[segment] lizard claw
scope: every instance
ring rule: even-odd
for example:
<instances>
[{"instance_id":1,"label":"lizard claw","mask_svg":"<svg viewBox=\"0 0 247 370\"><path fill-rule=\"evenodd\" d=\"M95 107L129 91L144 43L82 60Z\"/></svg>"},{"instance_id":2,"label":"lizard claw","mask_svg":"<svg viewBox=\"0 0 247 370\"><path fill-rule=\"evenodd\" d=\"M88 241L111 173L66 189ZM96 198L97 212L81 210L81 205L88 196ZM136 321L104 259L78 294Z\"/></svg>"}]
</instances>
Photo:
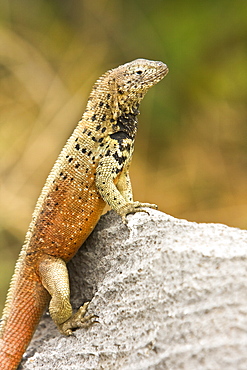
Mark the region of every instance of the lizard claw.
<instances>
[{"instance_id":1,"label":"lizard claw","mask_svg":"<svg viewBox=\"0 0 247 370\"><path fill-rule=\"evenodd\" d=\"M117 213L120 215L124 224L127 224L127 220L126 217L128 214L140 212L144 212L148 214L150 213L145 209L143 209L144 207L147 208L157 209L159 207L155 204L143 203L137 201L137 202L128 203L123 206L119 209Z\"/></svg>"},{"instance_id":2,"label":"lizard claw","mask_svg":"<svg viewBox=\"0 0 247 370\"><path fill-rule=\"evenodd\" d=\"M86 316L85 315L87 311L88 306L90 302L85 302L84 305L79 308L77 312L73 315L66 321L62 324L59 325L59 328L62 334L64 334L68 336L74 335L73 330L80 328L88 328L92 325L96 323L100 323L97 321L92 319L98 318L98 316L93 314L90 314Z\"/></svg>"}]
</instances>

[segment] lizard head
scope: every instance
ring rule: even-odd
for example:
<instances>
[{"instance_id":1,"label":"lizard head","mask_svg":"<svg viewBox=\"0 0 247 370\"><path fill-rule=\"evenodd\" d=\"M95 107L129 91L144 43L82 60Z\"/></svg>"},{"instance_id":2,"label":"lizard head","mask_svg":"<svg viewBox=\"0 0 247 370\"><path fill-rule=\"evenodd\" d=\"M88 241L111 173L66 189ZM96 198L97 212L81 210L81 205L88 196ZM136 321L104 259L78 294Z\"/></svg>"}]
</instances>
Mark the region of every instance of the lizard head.
<instances>
[{"instance_id":1,"label":"lizard head","mask_svg":"<svg viewBox=\"0 0 247 370\"><path fill-rule=\"evenodd\" d=\"M89 109L92 105L93 109L95 104L90 101L94 98L99 99L99 95L101 97L101 101L108 101L110 110L115 121L121 114L133 112L131 113L137 112L140 101L142 100L149 88L156 84L168 74L168 67L163 62L157 61L152 61L144 59L137 59L133 61L122 65L107 72L99 78L94 86L89 103Z\"/></svg>"},{"instance_id":2,"label":"lizard head","mask_svg":"<svg viewBox=\"0 0 247 370\"><path fill-rule=\"evenodd\" d=\"M141 94L145 94L149 88L156 84L165 77L168 72L168 67L163 62L157 61L152 61L144 59L137 59L133 61L128 63L127 63L112 70L110 74L109 73L109 78L112 78L116 85L117 90L120 95L126 94L132 96Z\"/></svg>"},{"instance_id":3,"label":"lizard head","mask_svg":"<svg viewBox=\"0 0 247 370\"><path fill-rule=\"evenodd\" d=\"M118 110L124 111L128 113L132 111L138 105L145 95L149 88L156 84L168 74L168 67L163 62L146 60L147 59L137 59L133 61L125 64L109 71L108 80L112 90L113 96L113 104L115 107L115 112L112 113L116 116Z\"/></svg>"}]
</instances>

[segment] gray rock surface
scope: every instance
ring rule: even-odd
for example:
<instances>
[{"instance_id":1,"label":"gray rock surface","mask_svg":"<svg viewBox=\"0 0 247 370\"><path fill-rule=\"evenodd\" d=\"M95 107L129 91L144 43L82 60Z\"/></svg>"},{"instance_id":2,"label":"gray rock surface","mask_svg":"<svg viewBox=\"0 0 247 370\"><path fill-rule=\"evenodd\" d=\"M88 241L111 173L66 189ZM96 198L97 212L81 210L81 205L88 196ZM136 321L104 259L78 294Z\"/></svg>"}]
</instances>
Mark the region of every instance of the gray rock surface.
<instances>
[{"instance_id":1,"label":"gray rock surface","mask_svg":"<svg viewBox=\"0 0 247 370\"><path fill-rule=\"evenodd\" d=\"M60 335L48 315L43 318L22 363L25 370L36 369L117 369L126 370L149 369L180 369L197 370L202 369L247 370L247 231L232 228L219 224L199 224L176 219L161 212L150 210L150 215L143 213L128 216L128 227L122 224L120 218L112 211L102 217L94 232L69 264L73 306L78 307L86 300L92 300L89 311L99 315L99 323L86 330L81 329L75 332L75 336L67 338Z\"/></svg>"}]
</instances>

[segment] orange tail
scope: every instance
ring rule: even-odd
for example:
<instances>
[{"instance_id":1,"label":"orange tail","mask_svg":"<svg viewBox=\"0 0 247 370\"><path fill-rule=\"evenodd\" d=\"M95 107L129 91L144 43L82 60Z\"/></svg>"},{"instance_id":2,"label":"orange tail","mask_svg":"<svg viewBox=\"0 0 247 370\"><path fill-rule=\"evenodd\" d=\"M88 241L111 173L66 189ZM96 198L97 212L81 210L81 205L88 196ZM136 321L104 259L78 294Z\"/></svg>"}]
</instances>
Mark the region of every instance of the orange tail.
<instances>
[{"instance_id":1,"label":"orange tail","mask_svg":"<svg viewBox=\"0 0 247 370\"><path fill-rule=\"evenodd\" d=\"M15 290L15 294L13 298L8 312L3 317L3 324L0 336L0 370L13 370L17 368L26 349L32 337L38 323L46 306L49 301L49 295L42 285L36 281L25 280L23 278L21 282L19 281Z\"/></svg>"}]
</instances>

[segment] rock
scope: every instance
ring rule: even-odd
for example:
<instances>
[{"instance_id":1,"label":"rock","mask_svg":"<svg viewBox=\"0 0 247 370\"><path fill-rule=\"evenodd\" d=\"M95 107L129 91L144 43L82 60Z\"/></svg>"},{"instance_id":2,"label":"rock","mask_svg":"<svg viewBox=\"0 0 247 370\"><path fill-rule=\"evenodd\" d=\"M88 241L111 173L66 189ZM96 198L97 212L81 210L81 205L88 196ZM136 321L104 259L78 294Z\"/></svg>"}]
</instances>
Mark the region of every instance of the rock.
<instances>
[{"instance_id":1,"label":"rock","mask_svg":"<svg viewBox=\"0 0 247 370\"><path fill-rule=\"evenodd\" d=\"M86 330L77 330L74 337L63 337L57 330L48 315L43 318L22 363L25 370L36 369L117 369L126 370L149 369L186 369L190 370L207 369L247 369L247 231L232 228L219 224L200 224L177 219L157 211L149 210L150 215L143 213L128 216L128 228L114 212L110 212L102 217L97 227L77 254L68 265L71 281L71 300L76 309L84 302L92 299L89 310L99 316L98 323Z\"/></svg>"}]
</instances>

